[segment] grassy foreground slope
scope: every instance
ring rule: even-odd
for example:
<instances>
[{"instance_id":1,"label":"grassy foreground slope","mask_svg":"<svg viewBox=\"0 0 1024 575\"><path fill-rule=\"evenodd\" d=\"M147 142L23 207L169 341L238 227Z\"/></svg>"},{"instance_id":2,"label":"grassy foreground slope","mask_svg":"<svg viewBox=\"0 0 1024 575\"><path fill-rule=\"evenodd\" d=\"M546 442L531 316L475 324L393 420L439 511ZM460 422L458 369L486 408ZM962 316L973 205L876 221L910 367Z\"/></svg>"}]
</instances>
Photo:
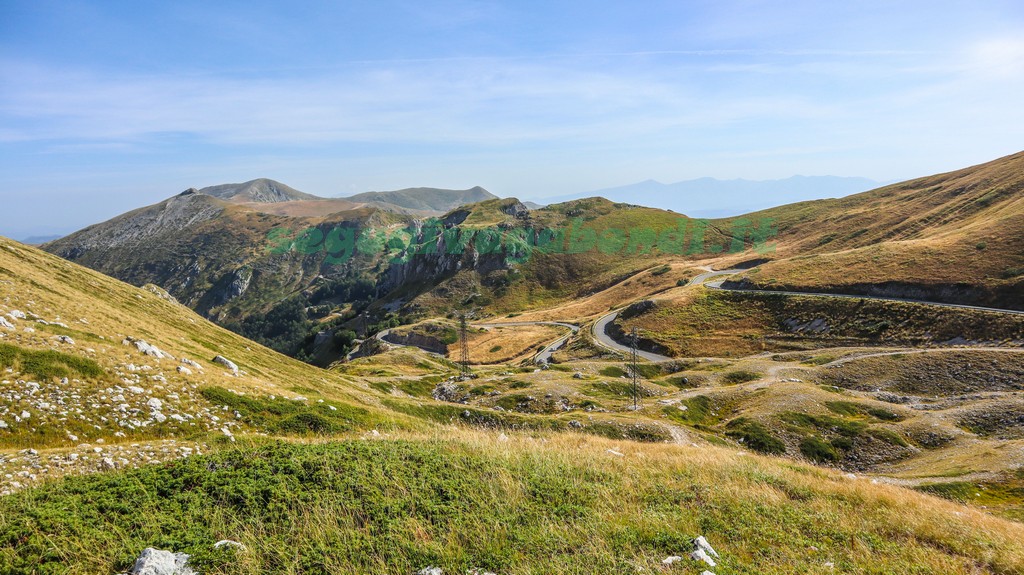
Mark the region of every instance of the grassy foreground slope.
<instances>
[{"instance_id":1,"label":"grassy foreground slope","mask_svg":"<svg viewBox=\"0 0 1024 575\"><path fill-rule=\"evenodd\" d=\"M411 573L428 566L441 566L448 574L477 569L500 573L568 573L699 572L702 567L688 558L668 567L661 563L668 556L689 554L691 538L704 534L722 555L716 574L866 573L1024 573L1024 527L903 489L845 478L835 473L723 449L620 443L569 435L500 438L474 433L445 432L445 438L369 439L305 445L268 443L186 460L170 466L76 478L0 499L0 570L7 572L109 573L127 567L141 548L150 544L192 553L204 573ZM214 551L212 543L226 537L246 545L239 551Z\"/></svg>"},{"instance_id":2,"label":"grassy foreground slope","mask_svg":"<svg viewBox=\"0 0 1024 575\"><path fill-rule=\"evenodd\" d=\"M0 314L11 327L0 327L0 393L4 394L0 410L0 445L45 448L69 448L85 442L128 442L141 439L186 438L223 429L250 428L256 419L215 412L209 389L227 389L253 397L268 397L324 412L347 413L346 427L371 428L392 415L378 408L374 394L362 391L351 379L293 360L208 322L158 289L136 288L41 251L0 237ZM238 375L211 360L220 354L238 366ZM164 357L143 353L134 340L157 347ZM318 399L333 402L334 411L315 404ZM272 406L271 411L297 413Z\"/></svg>"}]
</instances>

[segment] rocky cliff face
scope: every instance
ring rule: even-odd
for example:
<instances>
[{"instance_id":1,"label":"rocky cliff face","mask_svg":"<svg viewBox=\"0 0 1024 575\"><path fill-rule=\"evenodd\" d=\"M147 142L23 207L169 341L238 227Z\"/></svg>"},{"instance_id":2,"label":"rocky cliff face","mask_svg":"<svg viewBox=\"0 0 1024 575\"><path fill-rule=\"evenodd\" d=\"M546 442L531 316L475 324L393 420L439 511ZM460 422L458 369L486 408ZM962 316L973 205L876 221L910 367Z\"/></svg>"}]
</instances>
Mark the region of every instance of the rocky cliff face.
<instances>
[{"instance_id":1,"label":"rocky cliff face","mask_svg":"<svg viewBox=\"0 0 1024 575\"><path fill-rule=\"evenodd\" d=\"M101 224L90 226L80 231L43 245L44 249L72 261L95 250L105 250L124 247L143 249L160 249L155 245L146 245L149 240L212 220L222 214L226 206L223 202L198 192L194 189L189 189L179 195L152 206L132 211Z\"/></svg>"}]
</instances>

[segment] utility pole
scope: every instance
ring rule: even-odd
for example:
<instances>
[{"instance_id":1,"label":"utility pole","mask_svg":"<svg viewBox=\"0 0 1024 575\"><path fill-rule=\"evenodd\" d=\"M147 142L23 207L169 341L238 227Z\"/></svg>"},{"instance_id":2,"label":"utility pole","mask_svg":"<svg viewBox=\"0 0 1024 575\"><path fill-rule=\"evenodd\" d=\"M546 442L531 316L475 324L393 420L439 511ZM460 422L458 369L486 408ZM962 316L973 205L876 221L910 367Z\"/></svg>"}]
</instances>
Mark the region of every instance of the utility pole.
<instances>
[{"instance_id":1,"label":"utility pole","mask_svg":"<svg viewBox=\"0 0 1024 575\"><path fill-rule=\"evenodd\" d=\"M639 396L638 375L637 363L638 359L637 349L638 343L638 335L637 328L633 327L630 334L631 362L632 385L633 405L633 410L638 411Z\"/></svg>"}]
</instances>

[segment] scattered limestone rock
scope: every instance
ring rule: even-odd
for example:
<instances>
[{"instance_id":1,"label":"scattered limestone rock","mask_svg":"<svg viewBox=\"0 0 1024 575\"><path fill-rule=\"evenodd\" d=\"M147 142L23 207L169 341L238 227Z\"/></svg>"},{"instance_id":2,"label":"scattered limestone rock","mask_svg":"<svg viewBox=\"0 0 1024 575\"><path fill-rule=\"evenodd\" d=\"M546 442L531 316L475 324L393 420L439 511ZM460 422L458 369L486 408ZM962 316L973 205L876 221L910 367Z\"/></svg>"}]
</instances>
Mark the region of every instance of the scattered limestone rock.
<instances>
[{"instance_id":1,"label":"scattered limestone rock","mask_svg":"<svg viewBox=\"0 0 1024 575\"><path fill-rule=\"evenodd\" d=\"M696 561L702 561L712 567L716 567L716 562L702 549L699 548L691 553L691 558Z\"/></svg>"},{"instance_id":2,"label":"scattered limestone rock","mask_svg":"<svg viewBox=\"0 0 1024 575\"><path fill-rule=\"evenodd\" d=\"M186 358L181 358L181 363L185 365L199 370L203 369L202 365L190 359Z\"/></svg>"},{"instance_id":3,"label":"scattered limestone rock","mask_svg":"<svg viewBox=\"0 0 1024 575\"><path fill-rule=\"evenodd\" d=\"M703 550L707 554L716 558L720 555L717 553L703 536L698 536L693 542L694 546L698 549Z\"/></svg>"},{"instance_id":4,"label":"scattered limestone rock","mask_svg":"<svg viewBox=\"0 0 1024 575\"><path fill-rule=\"evenodd\" d=\"M236 541L224 539L219 541L214 544L214 548L229 547L235 548L240 550L244 550L246 549L244 545Z\"/></svg>"},{"instance_id":5,"label":"scattered limestone rock","mask_svg":"<svg viewBox=\"0 0 1024 575\"><path fill-rule=\"evenodd\" d=\"M130 575L197 575L187 564L190 555L151 548L146 548L133 565Z\"/></svg>"},{"instance_id":6,"label":"scattered limestone rock","mask_svg":"<svg viewBox=\"0 0 1024 575\"><path fill-rule=\"evenodd\" d=\"M235 363L228 359L222 356L218 355L213 359L213 363L217 363L222 365L231 371L234 375L238 375L239 369Z\"/></svg>"},{"instance_id":7,"label":"scattered limestone rock","mask_svg":"<svg viewBox=\"0 0 1024 575\"><path fill-rule=\"evenodd\" d=\"M670 565L683 559L681 556L669 556L662 560L662 564L666 565Z\"/></svg>"},{"instance_id":8,"label":"scattered limestone rock","mask_svg":"<svg viewBox=\"0 0 1024 575\"><path fill-rule=\"evenodd\" d=\"M442 568L430 566L417 571L416 575L444 575Z\"/></svg>"},{"instance_id":9,"label":"scattered limestone rock","mask_svg":"<svg viewBox=\"0 0 1024 575\"><path fill-rule=\"evenodd\" d=\"M2 317L0 317L0 327L8 329L15 329L15 326L6 319Z\"/></svg>"},{"instance_id":10,"label":"scattered limestone rock","mask_svg":"<svg viewBox=\"0 0 1024 575\"><path fill-rule=\"evenodd\" d=\"M18 319L23 320L28 318L25 313L18 310L11 310L7 315L14 319Z\"/></svg>"},{"instance_id":11,"label":"scattered limestone rock","mask_svg":"<svg viewBox=\"0 0 1024 575\"><path fill-rule=\"evenodd\" d=\"M134 345L139 352L160 359L175 359L173 356L161 350L157 347L143 340L130 337L126 337L122 342L123 345Z\"/></svg>"},{"instance_id":12,"label":"scattered limestone rock","mask_svg":"<svg viewBox=\"0 0 1024 575\"><path fill-rule=\"evenodd\" d=\"M70 337L65 335L61 335L56 339L62 343L64 343L70 345L75 345L75 344L74 340Z\"/></svg>"},{"instance_id":13,"label":"scattered limestone rock","mask_svg":"<svg viewBox=\"0 0 1024 575\"><path fill-rule=\"evenodd\" d=\"M184 366L177 366L177 371L179 374L186 375L191 375L193 374L192 370Z\"/></svg>"}]
</instances>

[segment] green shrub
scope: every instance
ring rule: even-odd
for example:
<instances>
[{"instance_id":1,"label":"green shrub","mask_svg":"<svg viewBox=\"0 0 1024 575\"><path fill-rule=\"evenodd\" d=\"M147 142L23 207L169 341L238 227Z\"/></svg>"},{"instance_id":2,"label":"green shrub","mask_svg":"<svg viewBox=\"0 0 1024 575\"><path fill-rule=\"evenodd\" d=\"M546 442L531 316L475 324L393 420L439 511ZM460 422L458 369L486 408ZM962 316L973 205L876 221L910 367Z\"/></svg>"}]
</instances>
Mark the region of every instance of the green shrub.
<instances>
[{"instance_id":1,"label":"green shrub","mask_svg":"<svg viewBox=\"0 0 1024 575\"><path fill-rule=\"evenodd\" d=\"M646 379L653 379L660 376L662 372L660 365L653 363L638 363L636 366L637 375Z\"/></svg>"},{"instance_id":2,"label":"green shrub","mask_svg":"<svg viewBox=\"0 0 1024 575\"><path fill-rule=\"evenodd\" d=\"M42 379L73 377L97 378L103 375L104 371L94 360L54 350L31 350L8 344L0 343L0 366L10 367L27 375L32 375Z\"/></svg>"},{"instance_id":3,"label":"green shrub","mask_svg":"<svg viewBox=\"0 0 1024 575\"><path fill-rule=\"evenodd\" d=\"M305 402L282 398L254 397L240 395L220 387L209 387L201 390L201 394L213 404L226 406L231 410L239 412L242 420L249 424L271 432L304 435L327 435L367 426L370 422L369 412L365 409L338 403L323 403L309 404Z\"/></svg>"},{"instance_id":4,"label":"green shrub","mask_svg":"<svg viewBox=\"0 0 1024 575\"><path fill-rule=\"evenodd\" d=\"M607 377L621 377L626 375L626 371L620 367L616 366L608 366L603 368L599 372L600 374Z\"/></svg>"},{"instance_id":5,"label":"green shrub","mask_svg":"<svg viewBox=\"0 0 1024 575\"><path fill-rule=\"evenodd\" d=\"M725 382L731 384L738 384L756 380L760 378L761 374L754 372L742 370L737 370L723 374L722 379Z\"/></svg>"},{"instance_id":6,"label":"green shrub","mask_svg":"<svg viewBox=\"0 0 1024 575\"><path fill-rule=\"evenodd\" d=\"M800 443L800 452L809 459L818 463L825 463L837 461L839 456L835 448L827 442L817 437L812 436L805 439Z\"/></svg>"},{"instance_id":7,"label":"green shrub","mask_svg":"<svg viewBox=\"0 0 1024 575\"><path fill-rule=\"evenodd\" d=\"M740 417L728 423L726 435L741 442L752 450L767 454L783 454L785 450L785 445L782 441L775 437L765 428L760 424L746 418Z\"/></svg>"}]
</instances>

